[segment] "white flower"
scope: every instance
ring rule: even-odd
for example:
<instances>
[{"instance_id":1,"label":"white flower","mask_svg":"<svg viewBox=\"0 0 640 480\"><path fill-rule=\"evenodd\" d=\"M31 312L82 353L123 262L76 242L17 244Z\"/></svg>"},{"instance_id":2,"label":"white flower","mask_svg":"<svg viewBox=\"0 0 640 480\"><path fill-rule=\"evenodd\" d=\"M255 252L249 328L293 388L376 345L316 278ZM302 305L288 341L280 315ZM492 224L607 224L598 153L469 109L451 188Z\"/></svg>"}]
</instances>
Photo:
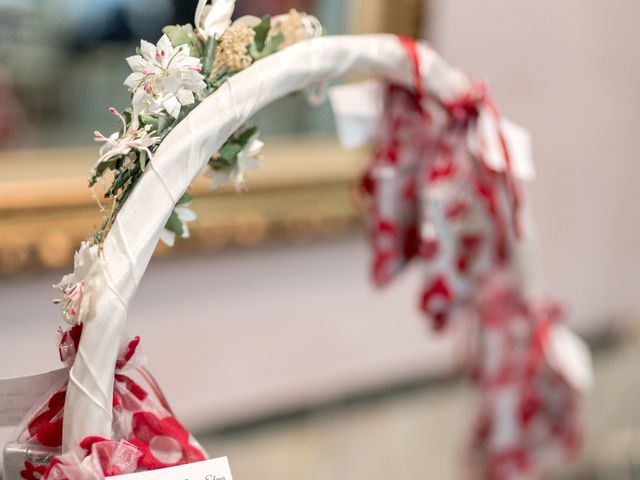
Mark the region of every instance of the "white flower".
<instances>
[{"instance_id":1,"label":"white flower","mask_svg":"<svg viewBox=\"0 0 640 480\"><path fill-rule=\"evenodd\" d=\"M167 35L163 35L156 46L142 39L140 49L141 55L135 55L127 58L127 62L133 71L127 78L124 83L133 94L132 102L135 116L143 114L159 114L164 110L174 118L177 118L183 105L189 105L195 102L194 94L201 92L206 86L201 70L202 66L198 58L190 56L189 46L185 44L174 48Z\"/></svg>"},{"instance_id":2,"label":"white flower","mask_svg":"<svg viewBox=\"0 0 640 480\"><path fill-rule=\"evenodd\" d=\"M231 24L231 19L235 6L235 0L211 0L212 4L208 5L209 0L199 0L196 10L194 21L195 28L206 37L212 36L218 39L222 34Z\"/></svg>"},{"instance_id":3,"label":"white flower","mask_svg":"<svg viewBox=\"0 0 640 480\"><path fill-rule=\"evenodd\" d=\"M183 233L179 236L182 238L189 238L190 234L187 223L196 219L197 215L186 205L175 206L174 211L181 223ZM172 247L174 246L177 234L174 232L165 228L161 233L160 238L167 246Z\"/></svg>"},{"instance_id":4,"label":"white flower","mask_svg":"<svg viewBox=\"0 0 640 480\"><path fill-rule=\"evenodd\" d=\"M235 166L219 169L209 168L205 174L212 179L211 189L215 190L221 188L231 181L234 185L237 191L241 191L245 189L245 173L248 171L254 171L259 169L259 160L265 143L259 140L258 135L255 135L237 155L237 162Z\"/></svg>"},{"instance_id":5,"label":"white flower","mask_svg":"<svg viewBox=\"0 0 640 480\"><path fill-rule=\"evenodd\" d=\"M139 128L133 123L128 129L124 117L113 107L108 110L120 118L126 131L122 136L120 132L116 132L107 137L99 132L95 131L95 141L104 143L99 151L100 157L93 168L92 173L94 177L97 167L102 163L118 155L126 156L133 150L142 151L146 152L149 160L153 157L149 147L155 145L161 138L149 136L150 126Z\"/></svg>"},{"instance_id":6,"label":"white flower","mask_svg":"<svg viewBox=\"0 0 640 480\"><path fill-rule=\"evenodd\" d=\"M64 276L60 283L53 286L65 294L61 301L62 307L62 315L65 321L70 324L79 324L84 322L88 317L91 311L91 302L92 292L95 291L97 286L100 281L104 265L97 245L91 245L85 241L81 245L74 257L74 269L73 273Z\"/></svg>"}]
</instances>

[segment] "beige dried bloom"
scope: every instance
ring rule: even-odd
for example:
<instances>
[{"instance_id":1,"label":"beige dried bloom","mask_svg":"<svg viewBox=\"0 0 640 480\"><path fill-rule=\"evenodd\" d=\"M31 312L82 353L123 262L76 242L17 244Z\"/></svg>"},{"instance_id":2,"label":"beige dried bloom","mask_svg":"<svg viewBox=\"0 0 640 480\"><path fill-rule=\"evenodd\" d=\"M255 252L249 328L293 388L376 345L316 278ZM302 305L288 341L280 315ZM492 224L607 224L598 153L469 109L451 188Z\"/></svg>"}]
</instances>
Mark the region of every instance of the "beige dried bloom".
<instances>
[{"instance_id":1,"label":"beige dried bloom","mask_svg":"<svg viewBox=\"0 0 640 480\"><path fill-rule=\"evenodd\" d=\"M270 36L274 36L280 33L284 36L284 40L280 46L281 49L285 48L299 42L320 36L322 33L322 27L318 20L313 16L302 13L292 8L288 14L280 15L274 17L270 34Z\"/></svg>"},{"instance_id":2,"label":"beige dried bloom","mask_svg":"<svg viewBox=\"0 0 640 480\"><path fill-rule=\"evenodd\" d=\"M212 75L219 72L222 68L226 68L231 71L239 71L251 66L252 59L248 52L248 47L251 43L255 35L255 31L251 28L239 25L228 27L220 37L218 46L216 52Z\"/></svg>"}]
</instances>

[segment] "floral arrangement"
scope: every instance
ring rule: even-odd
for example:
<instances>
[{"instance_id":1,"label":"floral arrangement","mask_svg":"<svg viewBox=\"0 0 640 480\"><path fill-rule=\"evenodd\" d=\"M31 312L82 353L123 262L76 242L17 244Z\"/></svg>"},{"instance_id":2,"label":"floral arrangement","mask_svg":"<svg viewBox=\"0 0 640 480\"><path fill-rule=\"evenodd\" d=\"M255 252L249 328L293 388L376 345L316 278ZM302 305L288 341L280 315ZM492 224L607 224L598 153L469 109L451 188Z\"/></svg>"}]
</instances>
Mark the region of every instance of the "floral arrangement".
<instances>
[{"instance_id":1,"label":"floral arrangement","mask_svg":"<svg viewBox=\"0 0 640 480\"><path fill-rule=\"evenodd\" d=\"M132 96L131 106L121 112L112 107L108 110L119 119L122 128L108 136L95 131L95 141L102 143L98 158L90 173L88 186L102 185L102 191L94 194L105 217L92 237L83 243L75 258L75 271L53 287L65 294L61 302L63 319L71 324L81 323L90 311L89 283L96 281L101 247L119 211L152 160L154 153L167 135L196 107L232 76L263 58L297 42L323 35L322 27L315 17L292 10L287 14L270 17L245 16L231 22L236 0L203 0L199 0L193 24L165 26L161 39L155 44L142 40L135 55L126 58L132 72L123 82ZM263 144L255 127L246 125L236 131L209 161L205 175L212 178L212 189L218 189L230 183L239 191L245 190L245 173L258 168ZM177 237L187 238L189 233L188 223L197 217L189 207L192 197L186 193L177 203L161 235L161 241L172 247Z\"/></svg>"}]
</instances>

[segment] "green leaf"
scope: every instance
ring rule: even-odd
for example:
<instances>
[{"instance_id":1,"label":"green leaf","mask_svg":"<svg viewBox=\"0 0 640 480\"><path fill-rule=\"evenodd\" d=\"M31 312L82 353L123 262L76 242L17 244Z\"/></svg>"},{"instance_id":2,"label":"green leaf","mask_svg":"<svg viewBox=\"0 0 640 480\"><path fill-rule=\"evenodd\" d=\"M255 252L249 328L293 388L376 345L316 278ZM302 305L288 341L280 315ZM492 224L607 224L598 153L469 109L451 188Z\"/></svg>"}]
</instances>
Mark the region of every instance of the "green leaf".
<instances>
[{"instance_id":1,"label":"green leaf","mask_svg":"<svg viewBox=\"0 0 640 480\"><path fill-rule=\"evenodd\" d=\"M159 119L158 117L153 115L147 114L140 116L140 120L143 125L146 125L151 126L151 131L156 133L158 129Z\"/></svg>"},{"instance_id":2,"label":"green leaf","mask_svg":"<svg viewBox=\"0 0 640 480\"><path fill-rule=\"evenodd\" d=\"M225 68L223 68L216 76L211 83L211 84L213 91L217 90L226 80L232 76L232 72Z\"/></svg>"},{"instance_id":3,"label":"green leaf","mask_svg":"<svg viewBox=\"0 0 640 480\"><path fill-rule=\"evenodd\" d=\"M279 48L285 40L284 36L280 31L277 35L269 36L271 28L271 20L269 16L265 16L260 23L253 28L256 33L252 42L248 47L248 52L254 61L258 60L277 52Z\"/></svg>"},{"instance_id":4,"label":"green leaf","mask_svg":"<svg viewBox=\"0 0 640 480\"><path fill-rule=\"evenodd\" d=\"M118 162L123 157L119 156L116 156L102 162L96 167L96 171L94 176L90 178L89 183L90 187L94 186L97 182L98 178L99 178L108 170L112 170L116 168Z\"/></svg>"},{"instance_id":5,"label":"green leaf","mask_svg":"<svg viewBox=\"0 0 640 480\"><path fill-rule=\"evenodd\" d=\"M156 135L160 136L164 136L166 131L170 128L171 124L171 120L168 116L164 115L159 115L157 119L158 121L158 127L157 125Z\"/></svg>"},{"instance_id":6,"label":"green leaf","mask_svg":"<svg viewBox=\"0 0 640 480\"><path fill-rule=\"evenodd\" d=\"M248 51L249 55L256 61L266 57L278 51L278 49L284 40L284 35L280 32L278 34L272 37L268 37L262 49L259 49L255 42L250 45Z\"/></svg>"},{"instance_id":7,"label":"green leaf","mask_svg":"<svg viewBox=\"0 0 640 480\"><path fill-rule=\"evenodd\" d=\"M131 123L132 118L132 114L130 110L129 109L125 109L122 114L126 124L127 128L123 127L121 130L123 136L124 135L128 127Z\"/></svg>"},{"instance_id":8,"label":"green leaf","mask_svg":"<svg viewBox=\"0 0 640 480\"><path fill-rule=\"evenodd\" d=\"M214 157L208 162L211 167L217 170L234 166L237 162L237 156L257 132L257 127L253 126L245 128L238 133L234 134L220 149Z\"/></svg>"},{"instance_id":9,"label":"green leaf","mask_svg":"<svg viewBox=\"0 0 640 480\"><path fill-rule=\"evenodd\" d=\"M165 226L166 229L174 233L179 236L182 236L184 233L183 225L175 211L173 211L170 216Z\"/></svg>"},{"instance_id":10,"label":"green leaf","mask_svg":"<svg viewBox=\"0 0 640 480\"><path fill-rule=\"evenodd\" d=\"M223 145L218 152L219 157L229 166L231 166L235 164L238 155L242 149L244 145L231 141Z\"/></svg>"},{"instance_id":11,"label":"green leaf","mask_svg":"<svg viewBox=\"0 0 640 480\"><path fill-rule=\"evenodd\" d=\"M244 148L252 137L257 133L258 129L258 128L254 126L250 126L243 130L243 131L237 138L238 143L241 143L243 148Z\"/></svg>"},{"instance_id":12,"label":"green leaf","mask_svg":"<svg viewBox=\"0 0 640 480\"><path fill-rule=\"evenodd\" d=\"M195 39L192 36L192 40L189 43L190 52L190 56L197 58L202 58L204 50L204 48L202 44L199 40Z\"/></svg>"},{"instance_id":13,"label":"green leaf","mask_svg":"<svg viewBox=\"0 0 640 480\"><path fill-rule=\"evenodd\" d=\"M185 192L181 198L178 201L176 205L178 206L187 204L193 200L193 197L187 192Z\"/></svg>"},{"instance_id":14,"label":"green leaf","mask_svg":"<svg viewBox=\"0 0 640 480\"><path fill-rule=\"evenodd\" d=\"M203 69L203 74L207 79L210 74L213 64L215 60L215 55L217 44L217 42L214 36L209 36L206 42L202 59Z\"/></svg>"},{"instance_id":15,"label":"green leaf","mask_svg":"<svg viewBox=\"0 0 640 480\"><path fill-rule=\"evenodd\" d=\"M208 165L215 170L220 170L228 167L229 165L220 158L216 156L214 156L208 161Z\"/></svg>"},{"instance_id":16,"label":"green leaf","mask_svg":"<svg viewBox=\"0 0 640 480\"><path fill-rule=\"evenodd\" d=\"M140 149L139 153L139 157L138 161L140 166L140 171L144 172L146 167L147 161L147 155L146 151Z\"/></svg>"},{"instance_id":17,"label":"green leaf","mask_svg":"<svg viewBox=\"0 0 640 480\"><path fill-rule=\"evenodd\" d=\"M163 28L162 32L167 35L173 47L177 47L185 44L189 44L191 40L189 35L187 31L180 25L168 25Z\"/></svg>"},{"instance_id":18,"label":"green leaf","mask_svg":"<svg viewBox=\"0 0 640 480\"><path fill-rule=\"evenodd\" d=\"M198 58L202 57L203 53L203 46L201 42L193 33L191 26L187 25L170 25L164 27L162 30L168 37L175 48L185 44L189 46L191 56Z\"/></svg>"},{"instance_id":19,"label":"green leaf","mask_svg":"<svg viewBox=\"0 0 640 480\"><path fill-rule=\"evenodd\" d=\"M118 192L132 176L132 170L125 170L119 174L116 178L113 184L104 196L108 197L114 195Z\"/></svg>"},{"instance_id":20,"label":"green leaf","mask_svg":"<svg viewBox=\"0 0 640 480\"><path fill-rule=\"evenodd\" d=\"M278 32L278 34L274 35L268 39L268 46L264 49L269 51L264 55L263 51L263 56L270 55L274 53L279 49L281 45L285 40L285 38L282 32Z\"/></svg>"},{"instance_id":21,"label":"green leaf","mask_svg":"<svg viewBox=\"0 0 640 480\"><path fill-rule=\"evenodd\" d=\"M151 132L157 136L163 137L165 135L166 131L171 125L171 120L165 115L153 115L148 114L139 116L141 124L151 126Z\"/></svg>"},{"instance_id":22,"label":"green leaf","mask_svg":"<svg viewBox=\"0 0 640 480\"><path fill-rule=\"evenodd\" d=\"M262 18L260 23L253 28L255 32L255 36L253 42L256 47L258 52L260 52L264 49L268 34L271 28L271 17L267 15Z\"/></svg>"}]
</instances>

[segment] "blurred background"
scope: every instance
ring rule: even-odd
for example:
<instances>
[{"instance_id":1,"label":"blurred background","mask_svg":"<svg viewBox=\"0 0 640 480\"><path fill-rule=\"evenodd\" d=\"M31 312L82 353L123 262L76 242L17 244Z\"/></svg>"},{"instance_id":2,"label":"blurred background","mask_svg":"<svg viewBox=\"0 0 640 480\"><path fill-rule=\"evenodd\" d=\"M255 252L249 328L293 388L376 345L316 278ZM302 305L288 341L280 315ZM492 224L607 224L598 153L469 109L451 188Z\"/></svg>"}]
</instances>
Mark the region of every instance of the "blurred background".
<instances>
[{"instance_id":1,"label":"blurred background","mask_svg":"<svg viewBox=\"0 0 640 480\"><path fill-rule=\"evenodd\" d=\"M329 106L310 109L302 96L291 96L264 110L256 120L268 143L262 170L249 178L249 194L209 193L206 182L195 184L197 219L190 238L169 251L159 247L129 314L129 331L141 335L149 363L177 413L213 456L229 455L235 478L425 478L455 478L475 407L473 392L461 374L461 332L434 335L414 307L421 272L410 271L386 291L375 291L368 280L368 255L353 191L367 153L339 149ZM594 346L597 385L586 400L587 438L584 452L575 464L551 476L558 479L640 479L640 329L638 324L640 219L636 209L640 160L635 143L640 108L639 3L635 0L472 0L237 0L237 15L279 13L294 8L316 14L330 33L392 32L427 38L450 63L488 78L501 111L533 132L537 178L527 188L538 226L541 269L549 292L567 304L571 324ZM85 182L96 155L92 131L112 132L118 126L106 108L127 106L130 97L122 83L128 69L125 60L142 37L153 42L164 24L191 22L196 0L0 0L0 356L0 378L57 368L56 329L60 322L51 287L70 268L74 249L100 219Z\"/></svg>"}]
</instances>

